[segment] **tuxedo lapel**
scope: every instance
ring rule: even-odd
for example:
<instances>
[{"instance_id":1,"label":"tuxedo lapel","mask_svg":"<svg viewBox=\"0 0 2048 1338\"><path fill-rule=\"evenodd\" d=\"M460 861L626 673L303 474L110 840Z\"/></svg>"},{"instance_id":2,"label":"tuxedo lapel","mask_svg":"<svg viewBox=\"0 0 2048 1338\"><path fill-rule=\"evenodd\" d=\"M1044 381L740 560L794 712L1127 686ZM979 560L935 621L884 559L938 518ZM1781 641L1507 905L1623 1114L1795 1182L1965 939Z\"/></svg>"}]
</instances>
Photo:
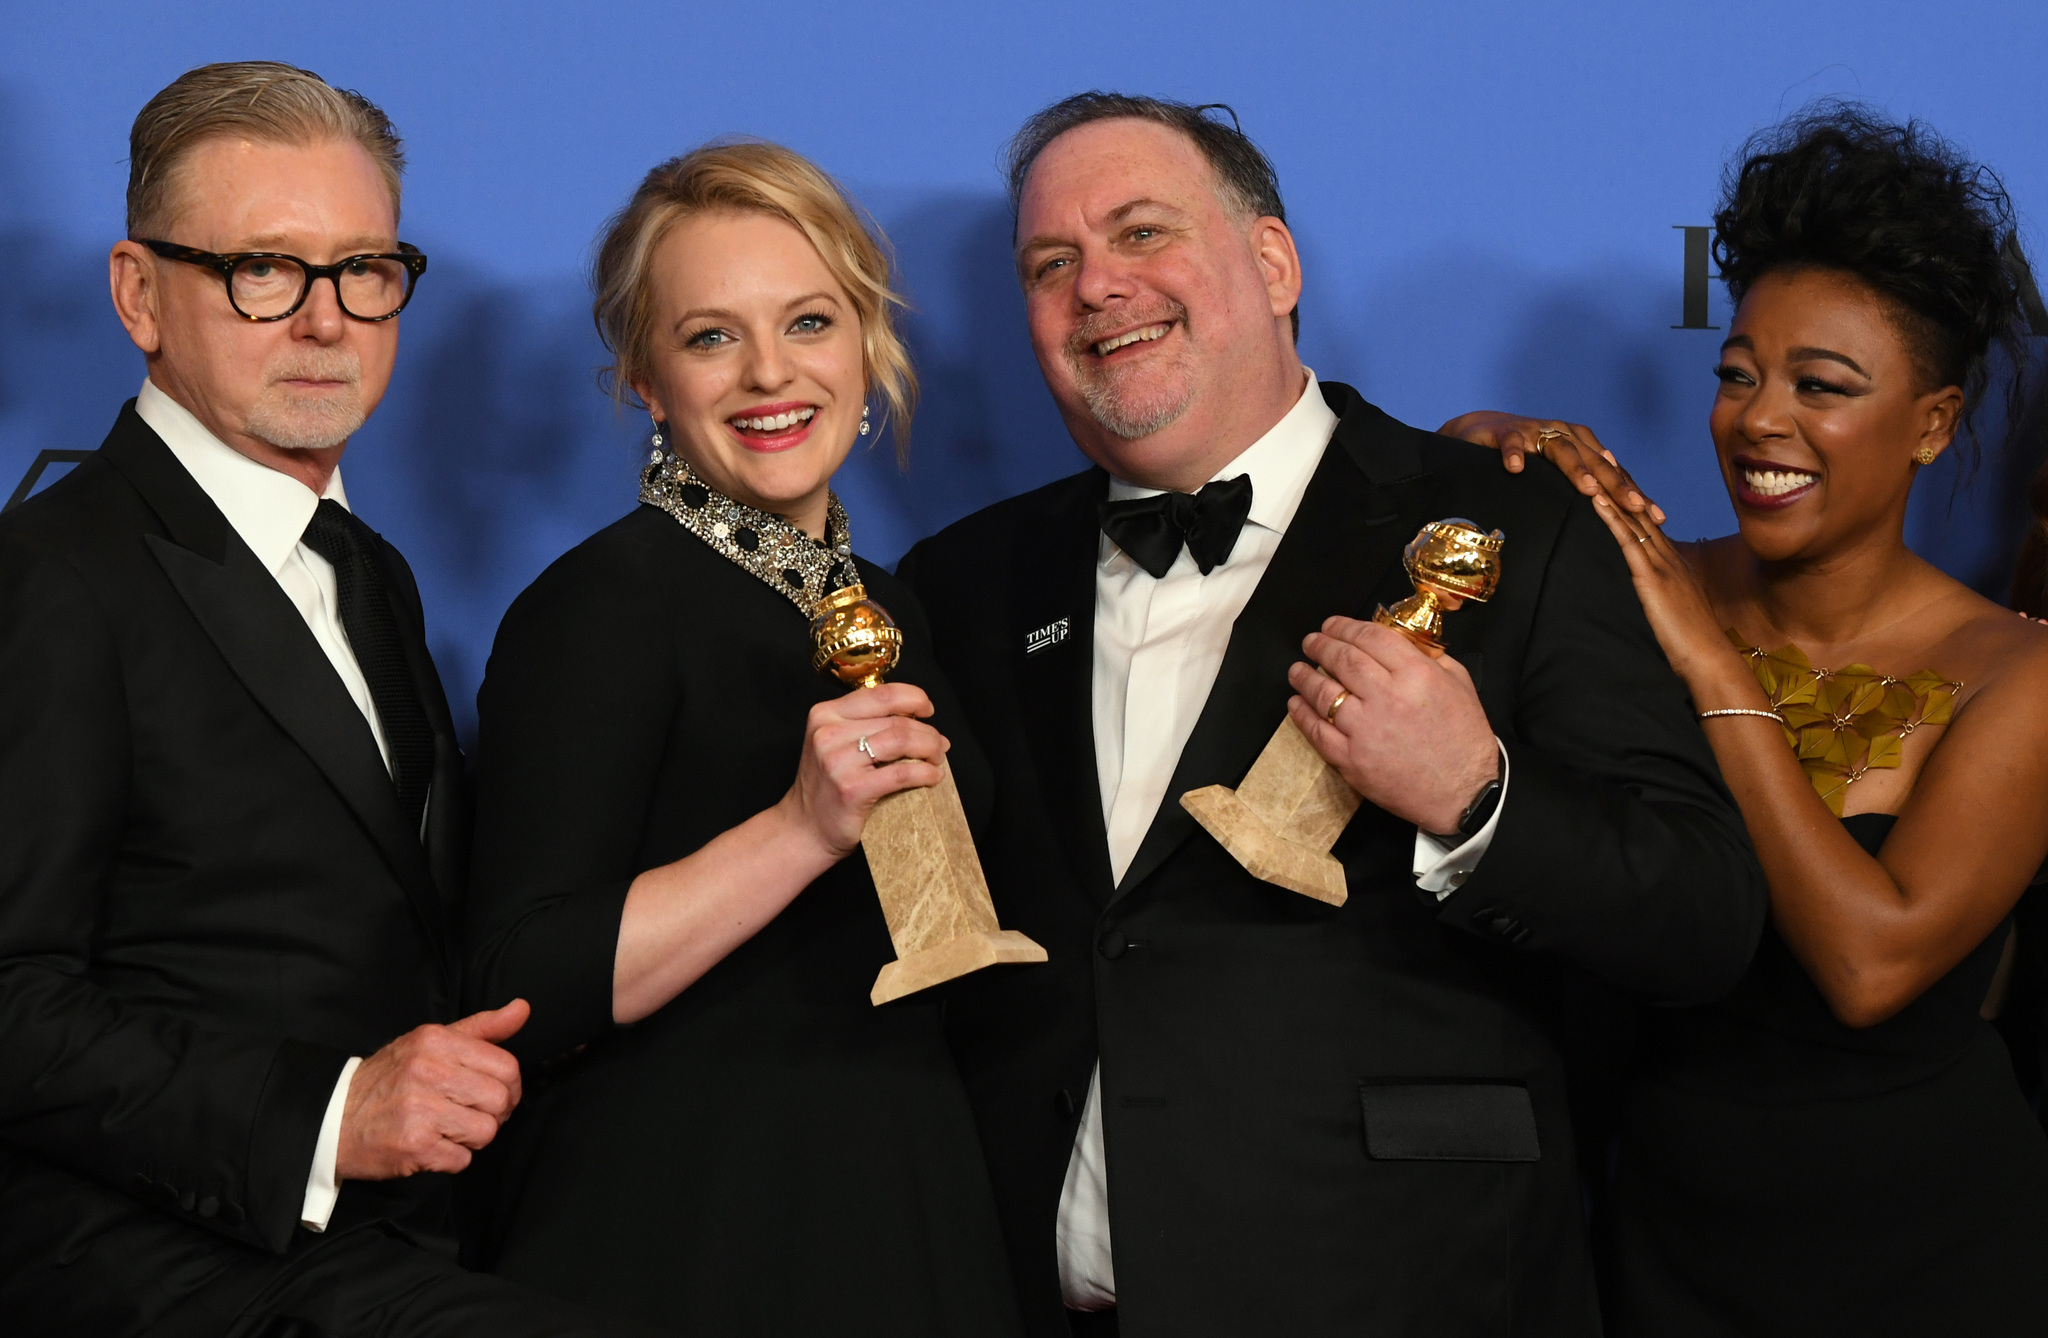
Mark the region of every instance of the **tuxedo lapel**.
<instances>
[{"instance_id":1,"label":"tuxedo lapel","mask_svg":"<svg viewBox=\"0 0 2048 1338\"><path fill-rule=\"evenodd\" d=\"M134 414L130 406L102 451L134 484L171 533L169 537L146 533L145 542L198 623L260 706L309 757L358 818L413 903L446 968L449 930L419 836L409 829L372 732L357 706L282 588L160 440Z\"/></svg>"},{"instance_id":2,"label":"tuxedo lapel","mask_svg":"<svg viewBox=\"0 0 2048 1338\"><path fill-rule=\"evenodd\" d=\"M1107 476L1098 468L1076 478L1029 540L1043 557L1024 563L1012 609L1009 653L1020 656L1017 679L1030 744L1036 755L1043 796L1079 883L1099 906L1109 901L1112 883L1095 748L1092 707L1095 576L1099 548L1097 507L1107 491Z\"/></svg>"},{"instance_id":3,"label":"tuxedo lapel","mask_svg":"<svg viewBox=\"0 0 2048 1338\"><path fill-rule=\"evenodd\" d=\"M1120 897L1152 874L1198 827L1180 803L1181 794L1213 784L1238 784L1285 715L1288 667L1304 657L1300 641L1332 614L1368 619L1377 605L1411 593L1398 561L1403 548L1429 516L1432 481L1420 471L1412 449L1404 450L1380 425L1392 423L1345 386L1326 382L1324 390L1341 419L1297 511L1250 601L1233 625L1230 642L1207 701L1184 748L1159 809L1115 894Z\"/></svg>"}]
</instances>

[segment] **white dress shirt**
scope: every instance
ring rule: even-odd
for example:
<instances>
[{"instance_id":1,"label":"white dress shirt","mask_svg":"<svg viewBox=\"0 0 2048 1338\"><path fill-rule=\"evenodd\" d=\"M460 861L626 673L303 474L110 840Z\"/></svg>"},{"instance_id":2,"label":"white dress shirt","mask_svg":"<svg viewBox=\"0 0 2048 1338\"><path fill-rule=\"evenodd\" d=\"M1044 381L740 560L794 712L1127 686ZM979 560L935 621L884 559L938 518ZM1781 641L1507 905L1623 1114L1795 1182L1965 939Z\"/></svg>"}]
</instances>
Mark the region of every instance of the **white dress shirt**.
<instances>
[{"instance_id":1,"label":"white dress shirt","mask_svg":"<svg viewBox=\"0 0 2048 1338\"><path fill-rule=\"evenodd\" d=\"M294 478L263 465L223 443L189 411L146 379L135 402L138 415L164 442L292 601L367 722L388 769L390 754L370 691L340 621L336 577L331 563L301 542L304 532L323 497L348 507L338 467L331 475L325 492L317 495ZM353 1057L345 1066L330 1097L317 1141L302 1208L302 1225L324 1232L339 1193L336 1170L341 1119L349 1084L361 1060Z\"/></svg>"},{"instance_id":2,"label":"white dress shirt","mask_svg":"<svg viewBox=\"0 0 2048 1338\"><path fill-rule=\"evenodd\" d=\"M1092 710L1096 762L1113 878L1120 883L1162 803L1178 800L1165 792L1221 666L1234 627L1281 542L1338 423L1310 370L1302 397L1273 428L1213 476L1219 481L1249 474L1253 489L1251 512L1228 559L1203 575L1185 546L1164 576L1155 579L1104 535L1099 538L1092 676ZM1057 1214L1057 1250L1063 1296L1069 1308L1095 1311L1116 1304L1098 1064L1088 1091ZM1423 888L1447 896L1477 864L1495 829L1492 820L1474 838L1453 849L1418 829L1413 870ZM1155 495L1160 492L1112 479L1108 495L1113 501Z\"/></svg>"}]
</instances>

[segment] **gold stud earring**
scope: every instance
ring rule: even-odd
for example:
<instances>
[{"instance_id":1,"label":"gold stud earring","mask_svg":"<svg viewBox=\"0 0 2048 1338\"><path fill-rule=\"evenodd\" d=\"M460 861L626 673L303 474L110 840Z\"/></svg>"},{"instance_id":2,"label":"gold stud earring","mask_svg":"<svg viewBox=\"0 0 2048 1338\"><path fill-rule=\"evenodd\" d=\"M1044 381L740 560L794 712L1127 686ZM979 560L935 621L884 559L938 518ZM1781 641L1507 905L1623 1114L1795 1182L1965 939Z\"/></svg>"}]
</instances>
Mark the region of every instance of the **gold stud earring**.
<instances>
[{"instance_id":1,"label":"gold stud earring","mask_svg":"<svg viewBox=\"0 0 2048 1338\"><path fill-rule=\"evenodd\" d=\"M1937 451L1933 447L1923 446L1915 451L1913 458L1919 464L1923 466L1933 463L1937 456Z\"/></svg>"}]
</instances>

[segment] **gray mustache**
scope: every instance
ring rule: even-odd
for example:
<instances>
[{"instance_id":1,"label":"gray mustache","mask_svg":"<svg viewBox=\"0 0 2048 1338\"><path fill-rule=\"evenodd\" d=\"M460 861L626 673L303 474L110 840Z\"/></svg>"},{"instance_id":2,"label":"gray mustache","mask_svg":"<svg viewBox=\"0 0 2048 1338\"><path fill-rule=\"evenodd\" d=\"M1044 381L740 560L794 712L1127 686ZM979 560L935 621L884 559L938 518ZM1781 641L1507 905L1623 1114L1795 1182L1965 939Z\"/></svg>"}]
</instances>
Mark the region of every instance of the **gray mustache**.
<instances>
[{"instance_id":1,"label":"gray mustache","mask_svg":"<svg viewBox=\"0 0 2048 1338\"><path fill-rule=\"evenodd\" d=\"M340 381L352 385L359 384L361 376L360 360L354 356L327 357L299 355L275 364L267 370L267 380L272 384L293 379L311 379Z\"/></svg>"}]
</instances>

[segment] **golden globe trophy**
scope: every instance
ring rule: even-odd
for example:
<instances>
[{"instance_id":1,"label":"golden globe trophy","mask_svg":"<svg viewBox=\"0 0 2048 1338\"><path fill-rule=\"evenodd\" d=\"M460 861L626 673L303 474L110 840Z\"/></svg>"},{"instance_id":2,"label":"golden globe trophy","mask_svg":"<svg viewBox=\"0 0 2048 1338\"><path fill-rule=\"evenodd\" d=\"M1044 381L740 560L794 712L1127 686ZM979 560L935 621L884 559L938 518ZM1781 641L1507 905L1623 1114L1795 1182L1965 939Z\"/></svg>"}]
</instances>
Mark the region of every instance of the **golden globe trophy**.
<instances>
[{"instance_id":1,"label":"golden globe trophy","mask_svg":"<svg viewBox=\"0 0 2048 1338\"><path fill-rule=\"evenodd\" d=\"M1184 793L1180 803L1250 874L1337 907L1349 896L1342 864L1329 854L1362 799L1320 755L1290 719L1284 719L1237 789L1219 784ZM1381 605L1373 620L1402 632L1430 656L1442 657L1442 615L1468 601L1485 602L1498 586L1503 533L1486 533L1469 521L1455 518L1427 524L1403 551L1403 563L1416 592L1389 609Z\"/></svg>"},{"instance_id":2,"label":"golden globe trophy","mask_svg":"<svg viewBox=\"0 0 2048 1338\"><path fill-rule=\"evenodd\" d=\"M1485 532L1468 520L1454 518L1427 524L1403 551L1403 564L1417 593L1397 603L1391 610L1381 605L1373 621L1403 632L1421 649L1433 657L1442 657L1442 613L1458 609L1467 600L1483 603L1490 598L1499 583L1504 536L1501 531Z\"/></svg>"},{"instance_id":3,"label":"golden globe trophy","mask_svg":"<svg viewBox=\"0 0 2048 1338\"><path fill-rule=\"evenodd\" d=\"M1047 952L1023 933L1000 928L949 765L942 760L939 785L900 791L879 801L868 818L861 840L897 957L880 972L869 997L875 1006L994 964L1044 962ZM900 657L903 636L886 611L856 583L827 595L815 608L811 627L814 666L850 685L877 687Z\"/></svg>"}]
</instances>

